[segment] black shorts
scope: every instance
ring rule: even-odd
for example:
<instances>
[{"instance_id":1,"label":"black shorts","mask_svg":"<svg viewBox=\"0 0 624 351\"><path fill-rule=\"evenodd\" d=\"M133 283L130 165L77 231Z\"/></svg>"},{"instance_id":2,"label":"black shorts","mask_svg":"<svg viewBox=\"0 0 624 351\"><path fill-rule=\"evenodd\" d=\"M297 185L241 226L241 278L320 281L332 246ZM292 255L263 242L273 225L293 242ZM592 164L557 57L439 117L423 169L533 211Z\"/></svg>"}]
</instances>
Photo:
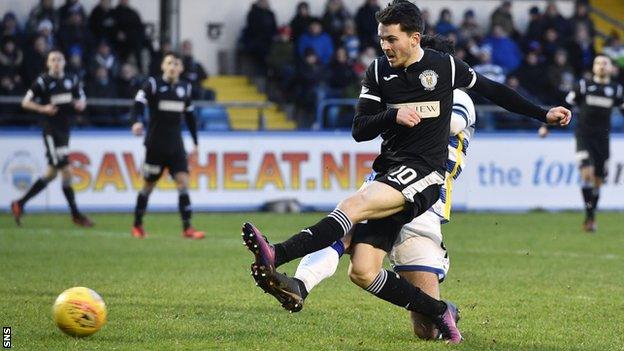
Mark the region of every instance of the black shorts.
<instances>
[{"instance_id":1,"label":"black shorts","mask_svg":"<svg viewBox=\"0 0 624 351\"><path fill-rule=\"evenodd\" d=\"M610 155L609 144L609 135L588 135L576 134L576 154L579 165L581 167L593 166L595 176L604 180L608 173L608 160Z\"/></svg>"},{"instance_id":2,"label":"black shorts","mask_svg":"<svg viewBox=\"0 0 624 351\"><path fill-rule=\"evenodd\" d=\"M69 134L49 133L44 133L43 137L46 150L46 157L49 165L57 169L61 169L69 164L68 154L69 154L68 144L69 142Z\"/></svg>"},{"instance_id":3,"label":"black shorts","mask_svg":"<svg viewBox=\"0 0 624 351\"><path fill-rule=\"evenodd\" d=\"M186 152L182 149L167 151L156 150L148 148L146 151L145 161L143 167L143 176L146 181L153 182L157 181L162 174L165 168L167 168L171 176L173 176L178 173L183 172L188 173L188 164Z\"/></svg>"},{"instance_id":4,"label":"black shorts","mask_svg":"<svg viewBox=\"0 0 624 351\"><path fill-rule=\"evenodd\" d=\"M406 199L404 209L396 214L381 219L369 220L365 223L357 224L354 228L352 239L352 243L365 243L388 252L392 249L403 225L425 212L438 201L440 194L440 188L443 183L444 178L438 171L432 170L430 166L415 162L393 167L386 173L376 175L375 180L391 186L402 193Z\"/></svg>"}]
</instances>

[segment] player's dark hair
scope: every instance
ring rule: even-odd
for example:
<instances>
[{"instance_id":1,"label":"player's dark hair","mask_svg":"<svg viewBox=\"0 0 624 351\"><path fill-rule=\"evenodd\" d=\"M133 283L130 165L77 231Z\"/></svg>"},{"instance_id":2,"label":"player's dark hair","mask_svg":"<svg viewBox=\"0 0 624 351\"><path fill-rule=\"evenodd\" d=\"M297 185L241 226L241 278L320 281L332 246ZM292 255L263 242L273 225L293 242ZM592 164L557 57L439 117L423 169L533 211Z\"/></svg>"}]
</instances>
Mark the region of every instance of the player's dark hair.
<instances>
[{"instance_id":1,"label":"player's dark hair","mask_svg":"<svg viewBox=\"0 0 624 351\"><path fill-rule=\"evenodd\" d=\"M424 25L420 9L414 4L406 0L394 0L393 2L387 5L387 7L377 12L375 16L377 21L382 24L385 25L399 24L402 31L411 34L415 32L423 33Z\"/></svg>"},{"instance_id":2,"label":"player's dark hair","mask_svg":"<svg viewBox=\"0 0 624 351\"><path fill-rule=\"evenodd\" d=\"M437 35L422 35L420 44L422 48L427 48L451 55L455 55L455 49L454 45L452 41L440 35L436 34Z\"/></svg>"},{"instance_id":3,"label":"player's dark hair","mask_svg":"<svg viewBox=\"0 0 624 351\"><path fill-rule=\"evenodd\" d=\"M176 52L171 51L169 52L164 53L162 60L164 63L165 58L169 57L167 56L172 56L173 58L178 60L182 60L182 56Z\"/></svg>"}]
</instances>

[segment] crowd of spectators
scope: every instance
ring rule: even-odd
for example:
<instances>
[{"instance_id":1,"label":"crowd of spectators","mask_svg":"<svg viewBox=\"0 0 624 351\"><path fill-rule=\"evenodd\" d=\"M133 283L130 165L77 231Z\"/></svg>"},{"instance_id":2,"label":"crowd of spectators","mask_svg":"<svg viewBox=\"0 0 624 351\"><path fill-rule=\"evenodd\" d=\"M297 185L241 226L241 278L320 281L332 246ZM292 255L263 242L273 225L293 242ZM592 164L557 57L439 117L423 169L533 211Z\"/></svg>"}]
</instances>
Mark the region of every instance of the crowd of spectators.
<instances>
[{"instance_id":1,"label":"crowd of spectators","mask_svg":"<svg viewBox=\"0 0 624 351\"><path fill-rule=\"evenodd\" d=\"M44 71L47 54L52 48L61 50L66 58L66 73L78 75L83 81L88 98L115 98L132 99L147 75L159 75L163 52L172 51L171 44L162 44L159 51L154 48L138 11L131 7L130 0L118 0L115 7L112 0L100 0L89 12L79 0L66 0L62 6L54 8L54 0L40 0L30 11L27 18L21 20L12 12L4 13L0 25L0 96L23 95L38 75ZM208 77L206 71L193 57L191 41L183 41L180 49L185 67L184 77L194 85L195 98L214 99L212 91L202 89L200 83ZM123 122L124 110L113 106L89 106L85 123L99 125L117 125ZM8 106L9 112L19 112L19 106Z\"/></svg>"},{"instance_id":2,"label":"crowd of spectators","mask_svg":"<svg viewBox=\"0 0 624 351\"><path fill-rule=\"evenodd\" d=\"M243 51L252 55L259 74L268 77L269 96L278 102L294 104L299 126L308 127L315 121L316 107L320 99L328 97L356 98L358 94L359 83L368 65L380 54L377 36L377 25L374 15L380 8L379 0L365 0L355 14L349 13L342 0L327 0L323 13L312 14L308 3L304 1L298 3L291 21L279 27L267 0L259 0L252 5L241 38ZM569 19L561 15L555 2L548 2L544 8L532 7L529 11L529 21L526 30L519 29L514 19L511 1L504 1L491 13L489 23L483 24L477 22L474 9L467 9L458 22L452 9L443 8L434 23L430 11L423 7L423 17L426 23L426 34L444 36L455 43L457 56L465 61L478 72L498 82L509 84L535 102L544 105L561 104L565 95L581 76L589 74L594 56L594 25L589 17L587 1L577 1L574 5L574 13ZM624 48L619 37L614 33L603 50L622 65L624 58ZM264 45L266 38L272 38L272 45ZM477 103L488 103L477 97ZM258 41L264 43L259 49Z\"/></svg>"}]
</instances>

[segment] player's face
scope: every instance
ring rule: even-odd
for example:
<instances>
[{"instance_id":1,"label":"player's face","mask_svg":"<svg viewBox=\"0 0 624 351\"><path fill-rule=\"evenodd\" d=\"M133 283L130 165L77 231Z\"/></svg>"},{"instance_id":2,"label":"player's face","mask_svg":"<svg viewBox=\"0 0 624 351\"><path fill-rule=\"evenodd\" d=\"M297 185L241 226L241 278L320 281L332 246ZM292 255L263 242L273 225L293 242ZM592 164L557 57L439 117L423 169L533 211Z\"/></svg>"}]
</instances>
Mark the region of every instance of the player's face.
<instances>
[{"instance_id":1,"label":"player's face","mask_svg":"<svg viewBox=\"0 0 624 351\"><path fill-rule=\"evenodd\" d=\"M50 71L55 74L59 74L64 71L65 63L64 55L59 52L51 52L48 57L47 62L47 66Z\"/></svg>"},{"instance_id":2,"label":"player's face","mask_svg":"<svg viewBox=\"0 0 624 351\"><path fill-rule=\"evenodd\" d=\"M183 66L181 60L173 56L169 55L164 58L164 59L161 65L161 68L164 73L165 77L169 79L174 79L174 80L178 79L183 70Z\"/></svg>"},{"instance_id":3,"label":"player's face","mask_svg":"<svg viewBox=\"0 0 624 351\"><path fill-rule=\"evenodd\" d=\"M417 48L420 42L420 33L416 32L411 34L402 31L399 24L395 24L385 25L380 23L378 26L378 33L380 40L380 44L383 51L386 56L391 67L400 68L405 67L410 64L417 52Z\"/></svg>"},{"instance_id":4,"label":"player's face","mask_svg":"<svg viewBox=\"0 0 624 351\"><path fill-rule=\"evenodd\" d=\"M603 56L599 56L594 59L593 66L593 71L594 75L595 75L602 78L606 77L610 75L612 71L612 67L611 62L607 57Z\"/></svg>"}]
</instances>

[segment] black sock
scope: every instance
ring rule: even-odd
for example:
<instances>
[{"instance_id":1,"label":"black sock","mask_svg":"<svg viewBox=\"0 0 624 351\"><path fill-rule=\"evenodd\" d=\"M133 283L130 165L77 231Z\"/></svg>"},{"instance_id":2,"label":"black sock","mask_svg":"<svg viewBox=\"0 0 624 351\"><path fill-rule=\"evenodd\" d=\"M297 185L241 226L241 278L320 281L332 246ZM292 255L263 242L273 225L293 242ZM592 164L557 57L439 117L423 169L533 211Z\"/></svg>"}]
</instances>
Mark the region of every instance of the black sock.
<instances>
[{"instance_id":1,"label":"black sock","mask_svg":"<svg viewBox=\"0 0 624 351\"><path fill-rule=\"evenodd\" d=\"M33 197L43 190L47 185L48 181L43 178L39 178L30 188L27 192L22 198L18 200L19 205L22 207Z\"/></svg>"},{"instance_id":2,"label":"black sock","mask_svg":"<svg viewBox=\"0 0 624 351\"><path fill-rule=\"evenodd\" d=\"M179 198L179 211L182 219L183 225L184 230L188 229L191 225L191 218L192 212L190 200L188 193L180 193Z\"/></svg>"},{"instance_id":3,"label":"black sock","mask_svg":"<svg viewBox=\"0 0 624 351\"><path fill-rule=\"evenodd\" d=\"M64 194L70 208L72 216L75 217L79 215L79 211L78 211L75 199L75 195L73 189L70 185L65 185L61 188Z\"/></svg>"},{"instance_id":4,"label":"black sock","mask_svg":"<svg viewBox=\"0 0 624 351\"><path fill-rule=\"evenodd\" d=\"M301 295L301 296L304 300L309 294L309 293L306 288L304 283L300 279L294 278L293 279L295 280L299 287Z\"/></svg>"},{"instance_id":5,"label":"black sock","mask_svg":"<svg viewBox=\"0 0 624 351\"><path fill-rule=\"evenodd\" d=\"M329 246L346 234L350 229L352 224L349 218L339 209L335 209L334 211L314 225L305 229L287 240L274 246L275 250L275 267L301 257Z\"/></svg>"},{"instance_id":6,"label":"black sock","mask_svg":"<svg viewBox=\"0 0 624 351\"><path fill-rule=\"evenodd\" d=\"M594 188L589 186L583 186L582 188L582 192L584 201L584 205L587 219L594 219L594 211L593 192Z\"/></svg>"},{"instance_id":7,"label":"black sock","mask_svg":"<svg viewBox=\"0 0 624 351\"><path fill-rule=\"evenodd\" d=\"M600 189L598 188L594 188L592 194L592 203L594 214L595 217L595 212L597 209L597 205L599 200L600 194Z\"/></svg>"},{"instance_id":8,"label":"black sock","mask_svg":"<svg viewBox=\"0 0 624 351\"><path fill-rule=\"evenodd\" d=\"M365 290L384 300L408 310L423 314L430 317L436 317L444 313L447 307L445 303L432 297L413 285L408 281L394 272L382 269L370 286Z\"/></svg>"},{"instance_id":9,"label":"black sock","mask_svg":"<svg viewBox=\"0 0 624 351\"><path fill-rule=\"evenodd\" d=\"M148 202L149 194L144 194L143 192L139 192L134 213L135 217L134 222L134 226L138 226L137 227L142 225L142 219L145 213L147 206Z\"/></svg>"}]
</instances>

